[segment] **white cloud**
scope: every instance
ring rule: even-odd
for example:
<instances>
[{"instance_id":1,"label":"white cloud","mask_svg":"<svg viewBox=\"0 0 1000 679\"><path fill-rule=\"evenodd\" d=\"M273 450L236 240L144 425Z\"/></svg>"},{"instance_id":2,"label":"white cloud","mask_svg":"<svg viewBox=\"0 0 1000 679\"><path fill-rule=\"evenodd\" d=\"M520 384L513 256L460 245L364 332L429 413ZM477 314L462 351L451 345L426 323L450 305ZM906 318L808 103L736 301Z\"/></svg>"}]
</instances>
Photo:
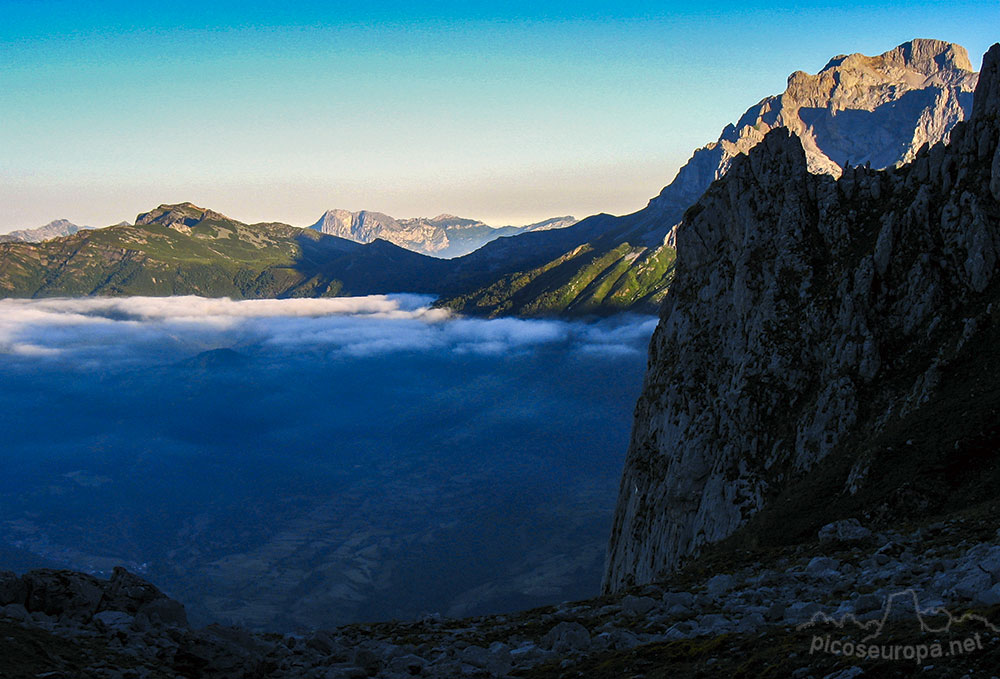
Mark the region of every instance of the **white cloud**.
<instances>
[{"instance_id":1,"label":"white cloud","mask_svg":"<svg viewBox=\"0 0 1000 679\"><path fill-rule=\"evenodd\" d=\"M219 347L254 348L275 352L336 354L348 356L375 356L395 352L452 352L460 354L500 355L530 351L547 346L563 346L592 355L614 356L643 351L657 320L646 317L624 317L593 323L546 320L460 318L430 307L433 298L419 295L381 295L351 298L236 301L195 297L82 298L35 300L0 300L0 353L23 360L62 360L75 365L164 362Z\"/></svg>"}]
</instances>

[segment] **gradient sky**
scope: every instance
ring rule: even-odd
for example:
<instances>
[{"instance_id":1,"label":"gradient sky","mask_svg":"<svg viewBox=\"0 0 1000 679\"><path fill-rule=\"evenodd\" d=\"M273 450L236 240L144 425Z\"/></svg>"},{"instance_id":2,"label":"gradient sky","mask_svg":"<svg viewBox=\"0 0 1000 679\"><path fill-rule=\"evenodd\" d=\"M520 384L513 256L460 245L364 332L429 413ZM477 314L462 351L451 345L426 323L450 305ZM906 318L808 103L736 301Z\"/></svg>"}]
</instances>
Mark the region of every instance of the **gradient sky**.
<instances>
[{"instance_id":1,"label":"gradient sky","mask_svg":"<svg viewBox=\"0 0 1000 679\"><path fill-rule=\"evenodd\" d=\"M505 3L439 2L332 3L328 2L93 2L0 0L0 231L37 226L57 218L98 226L128 219L161 203L189 200L245 221L277 220L299 225L313 223L326 208L371 209L402 217L455 213L498 225L524 223L555 215L632 212L666 185L695 148L716 139L722 127L760 99L783 90L788 74L797 69L816 72L836 53L877 54L914 37L934 37L966 45L977 70L986 47L1000 38L1000 3L923 1L738 3L606 2Z\"/></svg>"}]
</instances>

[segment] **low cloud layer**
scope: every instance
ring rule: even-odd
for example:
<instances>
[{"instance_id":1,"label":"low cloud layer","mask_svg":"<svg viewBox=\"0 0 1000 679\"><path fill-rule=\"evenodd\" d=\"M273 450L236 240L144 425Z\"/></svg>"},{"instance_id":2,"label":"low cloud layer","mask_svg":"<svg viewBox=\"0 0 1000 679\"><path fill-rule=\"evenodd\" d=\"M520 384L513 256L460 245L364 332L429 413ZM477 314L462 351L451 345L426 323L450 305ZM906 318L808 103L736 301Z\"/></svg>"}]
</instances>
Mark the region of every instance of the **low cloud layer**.
<instances>
[{"instance_id":1,"label":"low cloud layer","mask_svg":"<svg viewBox=\"0 0 1000 679\"><path fill-rule=\"evenodd\" d=\"M194 297L153 298L149 297L28 300L0 300L0 353L20 362L66 361L82 367L172 361L216 348L298 354L307 353L360 357L402 352L452 352L457 354L500 355L556 347L587 353L614 356L643 352L657 320L649 317L624 317L591 323L543 320L459 318L429 306L433 298L416 295L380 295L354 298L235 301Z\"/></svg>"}]
</instances>

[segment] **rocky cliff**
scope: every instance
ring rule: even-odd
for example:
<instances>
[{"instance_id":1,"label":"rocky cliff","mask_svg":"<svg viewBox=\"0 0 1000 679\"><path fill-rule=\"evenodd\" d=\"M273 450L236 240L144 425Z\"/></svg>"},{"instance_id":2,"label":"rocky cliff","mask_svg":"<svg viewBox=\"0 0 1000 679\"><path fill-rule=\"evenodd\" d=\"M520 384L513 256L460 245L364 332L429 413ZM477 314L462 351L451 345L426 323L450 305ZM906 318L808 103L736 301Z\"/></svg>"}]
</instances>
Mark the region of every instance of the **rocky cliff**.
<instances>
[{"instance_id":1,"label":"rocky cliff","mask_svg":"<svg viewBox=\"0 0 1000 679\"><path fill-rule=\"evenodd\" d=\"M875 57L858 54L836 56L815 76L799 70L790 75L785 93L765 98L724 129L718 140L696 151L672 182L649 205L677 218L707 189L709 184L727 172L734 158L757 146L771 130L784 127L800 137L810 172L839 176L846 164L885 168L909 162L924 144L933 145L947 138L950 129L969 115L977 79L964 47L939 40L915 39Z\"/></svg>"},{"instance_id":2,"label":"rocky cliff","mask_svg":"<svg viewBox=\"0 0 1000 679\"><path fill-rule=\"evenodd\" d=\"M807 150L811 142L783 129L771 130L749 154L732 158L729 170L687 213L677 232L677 270L651 344L648 373L639 403L610 542L605 587L610 591L663 576L692 554L766 515L776 518L756 541L828 519L840 507L904 514L930 510L961 497L975 501L978 485L994 471L1000 402L994 369L1000 320L997 264L1000 242L1000 44L986 54L970 121L953 127L950 144L921 148L907 165L884 171L848 167L839 178L811 173L821 159ZM883 60L892 65L907 57L928 67L942 60L905 45ZM853 60L867 70L872 64L850 56L833 64L840 69ZM789 90L798 90L805 77L795 74Z\"/></svg>"}]
</instances>

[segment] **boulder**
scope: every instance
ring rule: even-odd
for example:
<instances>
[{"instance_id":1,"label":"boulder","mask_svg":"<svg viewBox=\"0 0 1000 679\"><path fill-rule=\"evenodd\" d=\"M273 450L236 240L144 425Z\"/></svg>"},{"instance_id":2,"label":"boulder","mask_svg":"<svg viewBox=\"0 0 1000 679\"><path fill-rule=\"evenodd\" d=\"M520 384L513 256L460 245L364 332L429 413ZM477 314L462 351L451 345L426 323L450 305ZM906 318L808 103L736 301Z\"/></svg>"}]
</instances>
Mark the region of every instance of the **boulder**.
<instances>
[{"instance_id":1,"label":"boulder","mask_svg":"<svg viewBox=\"0 0 1000 679\"><path fill-rule=\"evenodd\" d=\"M188 627L188 621L184 606L175 600L164 597L149 602L140 607L136 614L136 618L155 625L162 625L170 627Z\"/></svg>"},{"instance_id":2,"label":"boulder","mask_svg":"<svg viewBox=\"0 0 1000 679\"><path fill-rule=\"evenodd\" d=\"M10 604L17 604L24 605L26 601L27 590L25 584L21 578L11 571L0 571L0 606L4 606Z\"/></svg>"},{"instance_id":3,"label":"boulder","mask_svg":"<svg viewBox=\"0 0 1000 679\"><path fill-rule=\"evenodd\" d=\"M30 615L23 605L18 603L12 603L2 607L0 607L0 616L20 622L24 622L30 619Z\"/></svg>"},{"instance_id":4,"label":"boulder","mask_svg":"<svg viewBox=\"0 0 1000 679\"><path fill-rule=\"evenodd\" d=\"M992 584L992 579L990 575L978 569L970 570L954 587L953 590L956 595L966 600L973 600L991 588Z\"/></svg>"},{"instance_id":5,"label":"boulder","mask_svg":"<svg viewBox=\"0 0 1000 679\"><path fill-rule=\"evenodd\" d=\"M591 646L591 636L588 630L578 622L561 622L551 629L542 639L542 647L561 653L586 651Z\"/></svg>"},{"instance_id":6,"label":"boulder","mask_svg":"<svg viewBox=\"0 0 1000 679\"><path fill-rule=\"evenodd\" d=\"M93 616L93 620L101 631L108 632L124 632L131 629L135 618L130 614L120 611L102 611L97 613Z\"/></svg>"},{"instance_id":7,"label":"boulder","mask_svg":"<svg viewBox=\"0 0 1000 679\"><path fill-rule=\"evenodd\" d=\"M623 612L627 615L635 617L645 615L657 606L656 600L650 597L643 596L643 597L628 595L622 599L621 607Z\"/></svg>"},{"instance_id":8,"label":"boulder","mask_svg":"<svg viewBox=\"0 0 1000 679\"><path fill-rule=\"evenodd\" d=\"M145 605L155 600L167 598L162 592L151 584L121 567L115 567L112 575L105 587L104 599L101 603L100 610L105 611L119 611L134 615Z\"/></svg>"},{"instance_id":9,"label":"boulder","mask_svg":"<svg viewBox=\"0 0 1000 679\"><path fill-rule=\"evenodd\" d=\"M410 654L395 658L389 663L388 668L389 672L406 676L416 676L421 675L428 664L426 660L416 655Z\"/></svg>"},{"instance_id":10,"label":"boulder","mask_svg":"<svg viewBox=\"0 0 1000 679\"><path fill-rule=\"evenodd\" d=\"M716 599L729 591L734 586L735 582L733 576L726 574L720 574L710 578L706 584L706 592L711 598Z\"/></svg>"},{"instance_id":11,"label":"boulder","mask_svg":"<svg viewBox=\"0 0 1000 679\"><path fill-rule=\"evenodd\" d=\"M818 535L820 542L826 543L837 542L851 542L860 541L868 538L873 534L870 530L866 528L856 519L847 519L845 520L837 521L827 524L821 528Z\"/></svg>"},{"instance_id":12,"label":"boulder","mask_svg":"<svg viewBox=\"0 0 1000 679\"><path fill-rule=\"evenodd\" d=\"M58 618L66 617L76 620L90 620L99 609L104 593L101 581L90 575L70 571L46 569L41 569L28 572L22 577L28 591L26 609L33 613L39 612Z\"/></svg>"}]
</instances>

